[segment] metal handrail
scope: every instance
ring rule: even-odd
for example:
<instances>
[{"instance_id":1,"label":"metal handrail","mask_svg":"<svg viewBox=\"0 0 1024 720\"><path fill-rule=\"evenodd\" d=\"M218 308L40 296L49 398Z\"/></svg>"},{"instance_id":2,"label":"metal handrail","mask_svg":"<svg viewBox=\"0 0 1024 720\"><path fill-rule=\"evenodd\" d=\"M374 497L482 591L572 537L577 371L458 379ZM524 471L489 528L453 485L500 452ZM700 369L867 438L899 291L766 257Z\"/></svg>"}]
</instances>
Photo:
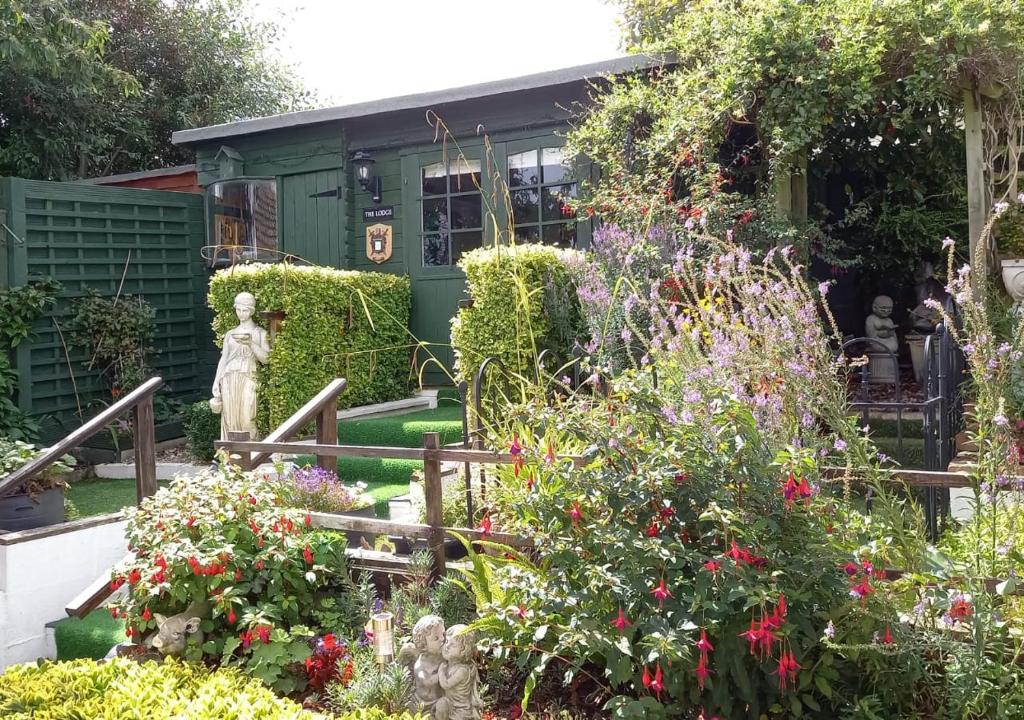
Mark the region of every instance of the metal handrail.
<instances>
[{"instance_id":1,"label":"metal handrail","mask_svg":"<svg viewBox=\"0 0 1024 720\"><path fill-rule=\"evenodd\" d=\"M109 424L128 411L134 411L133 431L136 465L138 495L140 500L156 491L155 454L155 433L153 417L153 396L164 384L162 378L154 376L53 445L45 449L40 455L0 480L0 497L12 493L30 479L73 449L104 429Z\"/></svg>"}]
</instances>

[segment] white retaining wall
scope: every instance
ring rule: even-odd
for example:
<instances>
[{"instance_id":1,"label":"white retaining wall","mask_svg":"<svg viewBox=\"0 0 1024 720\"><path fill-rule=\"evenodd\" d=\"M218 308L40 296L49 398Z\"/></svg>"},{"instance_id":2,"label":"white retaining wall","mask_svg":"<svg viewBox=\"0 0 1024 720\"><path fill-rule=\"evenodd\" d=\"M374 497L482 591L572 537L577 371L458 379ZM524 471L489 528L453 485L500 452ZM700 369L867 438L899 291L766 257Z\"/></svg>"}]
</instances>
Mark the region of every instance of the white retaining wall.
<instances>
[{"instance_id":1,"label":"white retaining wall","mask_svg":"<svg viewBox=\"0 0 1024 720\"><path fill-rule=\"evenodd\" d=\"M0 535L0 670L11 664L30 661L47 656L46 623L66 617L65 608L77 595L126 554L127 544L124 538L125 521L119 517L85 519L60 526Z\"/></svg>"}]
</instances>

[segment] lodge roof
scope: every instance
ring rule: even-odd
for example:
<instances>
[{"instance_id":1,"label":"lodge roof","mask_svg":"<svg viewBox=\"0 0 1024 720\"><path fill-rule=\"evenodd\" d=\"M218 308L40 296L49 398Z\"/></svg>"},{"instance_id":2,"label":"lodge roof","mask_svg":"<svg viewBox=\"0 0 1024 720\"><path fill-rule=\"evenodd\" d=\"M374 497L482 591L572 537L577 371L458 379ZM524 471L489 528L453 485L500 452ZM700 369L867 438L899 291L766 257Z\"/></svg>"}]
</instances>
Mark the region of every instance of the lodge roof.
<instances>
[{"instance_id":1,"label":"lodge roof","mask_svg":"<svg viewBox=\"0 0 1024 720\"><path fill-rule=\"evenodd\" d=\"M294 112L174 132L171 139L175 145L186 145L276 130L296 128L322 123L434 106L449 103L576 82L605 75L616 75L666 64L663 60L638 55L621 57L601 62L436 91L406 95L339 106Z\"/></svg>"}]
</instances>

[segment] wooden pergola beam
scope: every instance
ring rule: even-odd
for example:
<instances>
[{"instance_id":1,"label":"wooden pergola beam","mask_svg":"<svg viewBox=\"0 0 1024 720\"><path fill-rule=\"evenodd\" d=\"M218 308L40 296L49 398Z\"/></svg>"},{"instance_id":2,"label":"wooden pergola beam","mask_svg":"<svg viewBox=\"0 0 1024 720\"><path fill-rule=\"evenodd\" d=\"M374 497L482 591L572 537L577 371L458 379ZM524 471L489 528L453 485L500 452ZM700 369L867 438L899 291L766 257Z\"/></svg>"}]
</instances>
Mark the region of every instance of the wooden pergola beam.
<instances>
[{"instance_id":1,"label":"wooden pergola beam","mask_svg":"<svg viewBox=\"0 0 1024 720\"><path fill-rule=\"evenodd\" d=\"M982 113L977 88L973 86L963 89L963 101L965 133L969 238L970 260L975 260L977 247L988 215L984 166L983 126Z\"/></svg>"}]
</instances>

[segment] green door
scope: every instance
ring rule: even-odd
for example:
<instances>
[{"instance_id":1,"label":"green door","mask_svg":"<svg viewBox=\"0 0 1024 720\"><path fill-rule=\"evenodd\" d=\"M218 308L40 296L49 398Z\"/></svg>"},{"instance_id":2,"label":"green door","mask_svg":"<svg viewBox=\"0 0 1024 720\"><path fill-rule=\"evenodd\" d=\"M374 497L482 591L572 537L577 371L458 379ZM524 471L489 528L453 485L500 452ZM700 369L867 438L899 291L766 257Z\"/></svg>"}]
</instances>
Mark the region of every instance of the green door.
<instances>
[{"instance_id":1,"label":"green door","mask_svg":"<svg viewBox=\"0 0 1024 720\"><path fill-rule=\"evenodd\" d=\"M294 254L312 263L342 268L345 256L344 239L345 209L341 168L321 171L282 176L280 180L280 247L283 252Z\"/></svg>"},{"instance_id":2,"label":"green door","mask_svg":"<svg viewBox=\"0 0 1024 720\"><path fill-rule=\"evenodd\" d=\"M425 384L450 384L455 358L450 345L450 323L457 310L459 300L465 297L465 278L457 263L462 254L494 240L484 227L491 224L487 219L483 198L487 196L489 179L481 170L480 148L469 148L463 157L453 150L403 155L403 206L410 209L404 215L405 261L412 281L412 313L410 323L411 332L424 346L418 350L417 361Z\"/></svg>"}]
</instances>

